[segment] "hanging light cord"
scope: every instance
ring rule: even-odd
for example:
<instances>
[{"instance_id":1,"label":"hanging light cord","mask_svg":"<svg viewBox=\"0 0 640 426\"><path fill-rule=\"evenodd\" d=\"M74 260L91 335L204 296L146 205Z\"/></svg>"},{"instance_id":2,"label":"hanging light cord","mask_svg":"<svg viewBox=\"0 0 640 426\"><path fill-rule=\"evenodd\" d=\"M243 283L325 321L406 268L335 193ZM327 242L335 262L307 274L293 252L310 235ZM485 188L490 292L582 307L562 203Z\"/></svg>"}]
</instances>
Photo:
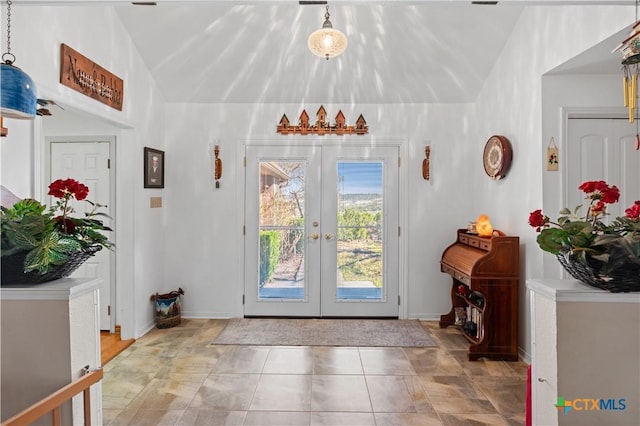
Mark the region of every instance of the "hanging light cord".
<instances>
[{"instance_id":1,"label":"hanging light cord","mask_svg":"<svg viewBox=\"0 0 640 426\"><path fill-rule=\"evenodd\" d=\"M11 8L12 2L11 0L7 0L7 52L2 55L2 59L5 64L11 65L16 60L15 56L11 52Z\"/></svg>"}]
</instances>

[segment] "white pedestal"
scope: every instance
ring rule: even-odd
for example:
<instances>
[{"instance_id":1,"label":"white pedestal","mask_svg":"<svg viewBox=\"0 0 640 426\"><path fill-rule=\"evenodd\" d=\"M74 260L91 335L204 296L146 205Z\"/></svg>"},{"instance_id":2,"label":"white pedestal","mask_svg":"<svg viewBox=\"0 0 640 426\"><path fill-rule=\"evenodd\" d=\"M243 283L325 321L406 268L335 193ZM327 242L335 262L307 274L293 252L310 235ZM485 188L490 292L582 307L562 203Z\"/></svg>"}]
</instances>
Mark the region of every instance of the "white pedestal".
<instances>
[{"instance_id":1,"label":"white pedestal","mask_svg":"<svg viewBox=\"0 0 640 426\"><path fill-rule=\"evenodd\" d=\"M100 366L99 299L99 278L69 278L36 285L5 285L0 289L1 337L1 417L3 421L82 376L85 365L92 369ZM62 424L83 424L82 394L73 398L73 402L62 407ZM101 381L91 387L92 421L102 425ZM51 424L50 414L35 424Z\"/></svg>"},{"instance_id":2,"label":"white pedestal","mask_svg":"<svg viewBox=\"0 0 640 426\"><path fill-rule=\"evenodd\" d=\"M555 425L640 425L640 293L612 293L589 286L575 280L532 279L527 281L527 286L531 293L532 337L532 409L533 425ZM555 407L561 403L563 397L566 405L571 403L571 408L567 410Z\"/></svg>"}]
</instances>

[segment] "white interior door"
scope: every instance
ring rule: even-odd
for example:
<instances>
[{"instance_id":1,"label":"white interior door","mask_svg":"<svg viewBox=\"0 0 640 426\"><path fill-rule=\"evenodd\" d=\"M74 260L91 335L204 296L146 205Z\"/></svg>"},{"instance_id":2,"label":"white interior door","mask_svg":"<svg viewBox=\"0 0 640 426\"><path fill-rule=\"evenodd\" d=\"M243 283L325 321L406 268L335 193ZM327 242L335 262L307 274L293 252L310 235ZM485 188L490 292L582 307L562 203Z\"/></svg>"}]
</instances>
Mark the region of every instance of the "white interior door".
<instances>
[{"instance_id":1,"label":"white interior door","mask_svg":"<svg viewBox=\"0 0 640 426\"><path fill-rule=\"evenodd\" d=\"M577 189L583 181L604 180L609 184L618 186L621 194L619 203L607 206L608 217L624 216L626 208L630 207L634 201L640 198L640 153L634 149L634 145L636 134L636 126L623 119L570 119L568 124L567 171L566 207L572 209L578 205L583 205L582 214L586 213L584 194Z\"/></svg>"},{"instance_id":2,"label":"white interior door","mask_svg":"<svg viewBox=\"0 0 640 426\"><path fill-rule=\"evenodd\" d=\"M379 316L398 317L398 147L286 146L248 146L246 151L245 278L245 316Z\"/></svg>"},{"instance_id":3,"label":"white interior door","mask_svg":"<svg viewBox=\"0 0 640 426\"><path fill-rule=\"evenodd\" d=\"M50 161L51 180L72 178L81 182L89 188L89 194L87 198L93 202L105 205L100 211L111 216L110 198L111 196L109 159L110 149L110 142L58 142L52 141ZM109 250L103 249L90 258L72 274L72 277L97 277L102 278L99 294L100 302L100 329L105 330L111 330L110 307L112 303L111 290L111 254ZM77 214L84 214L92 209L91 205L83 201L75 201L73 207ZM106 226L113 228L111 220L106 218L101 218ZM109 239L113 241L113 235L108 235ZM49 203L55 203L53 197Z\"/></svg>"}]
</instances>

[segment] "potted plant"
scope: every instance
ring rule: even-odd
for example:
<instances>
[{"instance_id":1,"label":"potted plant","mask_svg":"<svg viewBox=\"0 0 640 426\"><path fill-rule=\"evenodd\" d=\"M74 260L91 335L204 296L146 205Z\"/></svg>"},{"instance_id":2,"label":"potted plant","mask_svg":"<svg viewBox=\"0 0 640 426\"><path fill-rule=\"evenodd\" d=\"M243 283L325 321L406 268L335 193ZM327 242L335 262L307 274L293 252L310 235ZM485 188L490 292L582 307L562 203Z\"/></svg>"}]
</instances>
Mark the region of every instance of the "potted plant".
<instances>
[{"instance_id":1,"label":"potted plant","mask_svg":"<svg viewBox=\"0 0 640 426\"><path fill-rule=\"evenodd\" d=\"M625 216L615 218L608 223L603 220L607 215L606 207L619 201L620 191L615 185L611 186L603 181L586 181L577 188L584 192L589 205L585 216L580 216L579 212L582 206L578 206L572 211L565 208L561 210L559 218L554 222L539 209L530 213L529 224L538 231L537 241L540 248L555 255L559 261L571 276L587 284L613 292L640 291L640 200L635 201L633 205L625 210Z\"/></svg>"},{"instance_id":2,"label":"potted plant","mask_svg":"<svg viewBox=\"0 0 640 426\"><path fill-rule=\"evenodd\" d=\"M50 184L48 194L58 199L50 208L34 199L22 199L9 208L2 207L0 217L1 221L2 283L36 283L54 280L68 276L86 260L104 247L110 249L114 246L103 232L112 230L104 225L98 217L109 217L97 210L105 206L86 200L89 192L88 187L74 179L56 180ZM73 199L89 203L92 207L90 212L83 217L73 217L74 210L69 202Z\"/></svg>"}]
</instances>

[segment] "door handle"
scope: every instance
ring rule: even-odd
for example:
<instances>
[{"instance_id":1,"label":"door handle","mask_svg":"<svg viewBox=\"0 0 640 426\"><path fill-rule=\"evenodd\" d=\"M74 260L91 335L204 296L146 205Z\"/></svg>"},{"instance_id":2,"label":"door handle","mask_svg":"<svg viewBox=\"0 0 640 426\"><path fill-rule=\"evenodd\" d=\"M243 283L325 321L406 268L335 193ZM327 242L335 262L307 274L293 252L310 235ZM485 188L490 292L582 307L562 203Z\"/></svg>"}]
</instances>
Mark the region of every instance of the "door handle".
<instances>
[{"instance_id":1,"label":"door handle","mask_svg":"<svg viewBox=\"0 0 640 426\"><path fill-rule=\"evenodd\" d=\"M334 235L329 233L325 234L324 238L327 240L330 240L334 238Z\"/></svg>"},{"instance_id":2,"label":"door handle","mask_svg":"<svg viewBox=\"0 0 640 426\"><path fill-rule=\"evenodd\" d=\"M310 238L314 240L318 240L320 236L319 235L318 233L314 233L310 235Z\"/></svg>"}]
</instances>

